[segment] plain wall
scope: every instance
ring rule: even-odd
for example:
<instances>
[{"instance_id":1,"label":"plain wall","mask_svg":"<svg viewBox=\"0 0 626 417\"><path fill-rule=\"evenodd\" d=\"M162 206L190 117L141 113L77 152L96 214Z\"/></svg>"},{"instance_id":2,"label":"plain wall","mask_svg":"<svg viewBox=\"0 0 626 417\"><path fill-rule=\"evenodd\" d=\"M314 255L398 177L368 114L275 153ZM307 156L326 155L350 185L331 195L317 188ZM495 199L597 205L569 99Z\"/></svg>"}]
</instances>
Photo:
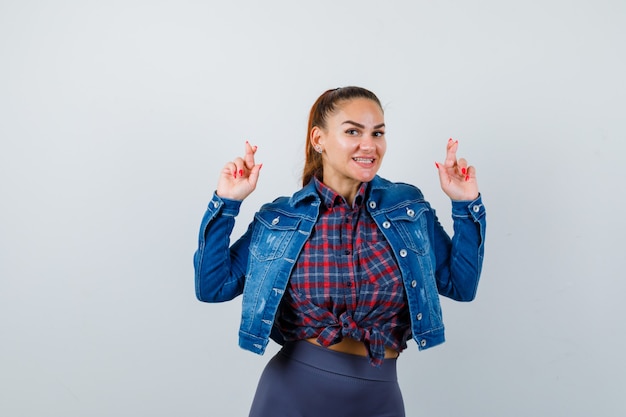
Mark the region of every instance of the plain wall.
<instances>
[{"instance_id":1,"label":"plain wall","mask_svg":"<svg viewBox=\"0 0 626 417\"><path fill-rule=\"evenodd\" d=\"M195 300L192 261L200 221L223 165L242 153L245 139L259 146L257 159L264 164L257 190L244 204L233 235L241 235L259 205L299 188L308 110L318 95L328 88L354 84L374 90L386 107L388 151L381 176L418 185L449 229L451 204L440 190L434 162L443 160L448 137L460 140L459 154L475 165L488 216L486 256L478 298L468 305L443 300L448 343L420 353L413 341L400 358L400 378L408 416L626 416L626 335L624 329L625 258L624 177L626 142L626 1L313 1L34 1L0 0L0 416L246 416L258 378L277 345L262 357L237 348L240 299L224 304L205 304Z\"/></svg>"}]
</instances>

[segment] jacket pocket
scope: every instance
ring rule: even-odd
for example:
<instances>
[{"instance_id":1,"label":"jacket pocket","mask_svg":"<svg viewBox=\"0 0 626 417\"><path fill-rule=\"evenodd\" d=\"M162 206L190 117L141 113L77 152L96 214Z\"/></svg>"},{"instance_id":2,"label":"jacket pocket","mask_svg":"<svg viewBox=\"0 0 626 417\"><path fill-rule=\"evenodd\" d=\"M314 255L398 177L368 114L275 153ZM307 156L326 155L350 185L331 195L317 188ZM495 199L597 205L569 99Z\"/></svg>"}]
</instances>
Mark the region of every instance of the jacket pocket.
<instances>
[{"instance_id":1,"label":"jacket pocket","mask_svg":"<svg viewBox=\"0 0 626 417\"><path fill-rule=\"evenodd\" d=\"M395 227L404 244L407 248L420 255L424 255L428 253L430 249L430 245L428 237L427 216L429 209L425 204L414 203L394 209L386 213L386 217L390 223Z\"/></svg>"},{"instance_id":2,"label":"jacket pocket","mask_svg":"<svg viewBox=\"0 0 626 417\"><path fill-rule=\"evenodd\" d=\"M251 240L250 251L251 255L260 261L267 261L276 259L282 257L289 242L298 228L302 218L296 217L288 216L283 213L279 213L270 211L262 211L255 214L255 223Z\"/></svg>"}]
</instances>

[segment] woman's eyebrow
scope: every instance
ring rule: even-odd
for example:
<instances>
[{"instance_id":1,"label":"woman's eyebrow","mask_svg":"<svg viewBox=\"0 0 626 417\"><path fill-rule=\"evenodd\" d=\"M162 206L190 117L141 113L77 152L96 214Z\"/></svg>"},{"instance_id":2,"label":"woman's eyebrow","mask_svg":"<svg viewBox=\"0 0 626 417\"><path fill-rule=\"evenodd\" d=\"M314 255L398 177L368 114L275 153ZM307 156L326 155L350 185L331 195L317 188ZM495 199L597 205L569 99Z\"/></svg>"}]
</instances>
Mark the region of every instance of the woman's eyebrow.
<instances>
[{"instance_id":1,"label":"woman's eyebrow","mask_svg":"<svg viewBox=\"0 0 626 417\"><path fill-rule=\"evenodd\" d=\"M342 123L343 124L351 124L364 130L365 126L361 124L350 120L347 120ZM373 127L375 129L379 129L383 127L385 127L385 123L382 123Z\"/></svg>"}]
</instances>

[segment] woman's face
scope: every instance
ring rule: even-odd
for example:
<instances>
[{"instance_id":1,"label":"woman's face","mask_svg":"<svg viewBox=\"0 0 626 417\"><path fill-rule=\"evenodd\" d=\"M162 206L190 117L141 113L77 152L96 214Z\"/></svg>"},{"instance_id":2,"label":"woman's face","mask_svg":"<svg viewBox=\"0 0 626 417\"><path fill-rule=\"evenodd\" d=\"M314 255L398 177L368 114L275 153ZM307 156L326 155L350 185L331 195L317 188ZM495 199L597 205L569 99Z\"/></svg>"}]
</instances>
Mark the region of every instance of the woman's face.
<instances>
[{"instance_id":1,"label":"woman's face","mask_svg":"<svg viewBox=\"0 0 626 417\"><path fill-rule=\"evenodd\" d=\"M379 170L386 148L384 117L382 110L376 102L362 97L339 103L336 108L335 112L327 117L326 128L314 127L311 132L311 139L314 146L320 146L323 151L322 157L323 163L323 182L332 189L345 197L354 194L361 183L371 181Z\"/></svg>"}]
</instances>

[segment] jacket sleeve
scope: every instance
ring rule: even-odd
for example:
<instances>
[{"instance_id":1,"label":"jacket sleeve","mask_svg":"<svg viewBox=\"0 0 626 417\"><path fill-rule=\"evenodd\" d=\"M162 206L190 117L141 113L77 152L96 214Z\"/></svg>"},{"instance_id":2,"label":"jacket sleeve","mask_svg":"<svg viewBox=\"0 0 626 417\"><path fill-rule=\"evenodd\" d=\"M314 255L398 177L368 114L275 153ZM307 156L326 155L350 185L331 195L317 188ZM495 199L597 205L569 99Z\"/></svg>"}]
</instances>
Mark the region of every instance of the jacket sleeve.
<instances>
[{"instance_id":1,"label":"jacket sleeve","mask_svg":"<svg viewBox=\"0 0 626 417\"><path fill-rule=\"evenodd\" d=\"M454 234L451 240L435 216L434 221L434 238L436 265L436 279L438 291L442 295L458 301L471 301L475 298L483 262L486 225L486 213L480 194L477 199L472 201L452 201L452 213Z\"/></svg>"},{"instance_id":2,"label":"jacket sleeve","mask_svg":"<svg viewBox=\"0 0 626 417\"><path fill-rule=\"evenodd\" d=\"M252 227L234 244L230 247L230 236L235 223L235 217L239 212L241 201L225 199L221 198L214 193L201 222L198 241L198 247L194 255L195 283L196 296L200 301L209 302L219 302L231 300L241 294L243 290L248 259L248 248Z\"/></svg>"}]
</instances>

